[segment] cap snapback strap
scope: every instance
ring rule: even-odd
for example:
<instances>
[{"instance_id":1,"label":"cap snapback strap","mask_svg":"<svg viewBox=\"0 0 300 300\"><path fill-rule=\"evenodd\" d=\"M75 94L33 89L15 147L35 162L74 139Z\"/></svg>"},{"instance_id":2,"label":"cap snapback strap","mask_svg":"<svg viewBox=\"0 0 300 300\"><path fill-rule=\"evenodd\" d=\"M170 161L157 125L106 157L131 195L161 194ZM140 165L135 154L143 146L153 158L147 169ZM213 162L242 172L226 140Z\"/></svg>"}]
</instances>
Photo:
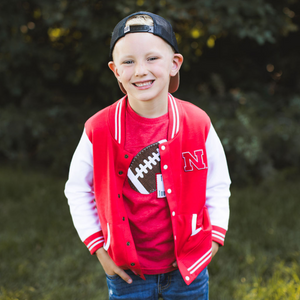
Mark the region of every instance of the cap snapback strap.
<instances>
[{"instance_id":1,"label":"cap snapback strap","mask_svg":"<svg viewBox=\"0 0 300 300\"><path fill-rule=\"evenodd\" d=\"M154 28L153 26L143 25L136 25L132 26L128 26L124 27L124 34L128 33L131 32L129 33L138 32L148 32L152 33L154 32Z\"/></svg>"}]
</instances>

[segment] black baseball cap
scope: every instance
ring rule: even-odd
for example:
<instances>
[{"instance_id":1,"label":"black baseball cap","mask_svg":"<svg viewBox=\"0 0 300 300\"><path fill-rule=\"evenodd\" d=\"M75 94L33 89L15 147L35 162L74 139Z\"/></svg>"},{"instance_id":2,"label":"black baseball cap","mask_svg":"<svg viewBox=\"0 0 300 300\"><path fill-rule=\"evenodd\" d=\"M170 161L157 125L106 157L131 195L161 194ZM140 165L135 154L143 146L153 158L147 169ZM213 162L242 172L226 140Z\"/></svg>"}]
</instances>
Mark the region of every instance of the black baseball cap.
<instances>
[{"instance_id":1,"label":"black baseball cap","mask_svg":"<svg viewBox=\"0 0 300 300\"><path fill-rule=\"evenodd\" d=\"M132 14L126 17L119 22L115 27L113 31L111 40L110 45L110 60L113 60L112 55L114 47L118 40L126 35L126 34L140 32L146 32L151 33L158 36L164 40L174 49L175 53L179 53L177 41L171 24L161 16L149 12L141 11ZM152 18L153 22L153 26L143 25L134 25L126 26L127 20L136 15L147 15ZM179 83L179 71L175 76L170 78L169 91L170 93L174 93L178 89ZM122 84L118 81L120 87L123 93L127 94L127 93Z\"/></svg>"}]
</instances>

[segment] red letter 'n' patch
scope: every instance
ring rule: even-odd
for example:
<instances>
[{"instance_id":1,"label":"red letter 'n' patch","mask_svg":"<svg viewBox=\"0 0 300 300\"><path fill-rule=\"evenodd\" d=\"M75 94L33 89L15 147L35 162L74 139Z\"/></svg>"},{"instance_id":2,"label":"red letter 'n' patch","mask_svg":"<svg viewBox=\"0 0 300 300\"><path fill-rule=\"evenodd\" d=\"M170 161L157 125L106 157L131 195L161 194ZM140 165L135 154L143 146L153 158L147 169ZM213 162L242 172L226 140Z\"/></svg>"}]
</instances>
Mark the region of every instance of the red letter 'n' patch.
<instances>
[{"instance_id":1,"label":"red letter 'n' patch","mask_svg":"<svg viewBox=\"0 0 300 300\"><path fill-rule=\"evenodd\" d=\"M189 152L184 152L183 151L182 156L184 160L184 169L186 172L195 170L194 169L193 166L195 166L197 170L206 169L207 167L203 160L203 149L199 149L201 150L195 150L193 155Z\"/></svg>"}]
</instances>

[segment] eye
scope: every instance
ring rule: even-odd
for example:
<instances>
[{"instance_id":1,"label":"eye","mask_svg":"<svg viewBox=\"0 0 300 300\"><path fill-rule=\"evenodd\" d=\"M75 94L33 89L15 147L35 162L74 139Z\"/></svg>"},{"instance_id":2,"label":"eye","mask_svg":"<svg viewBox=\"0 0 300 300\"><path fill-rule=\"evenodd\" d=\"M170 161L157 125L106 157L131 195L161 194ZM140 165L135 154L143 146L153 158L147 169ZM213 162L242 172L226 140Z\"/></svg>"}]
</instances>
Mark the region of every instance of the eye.
<instances>
[{"instance_id":1,"label":"eye","mask_svg":"<svg viewBox=\"0 0 300 300\"><path fill-rule=\"evenodd\" d=\"M152 57L148 58L148 61L154 61L158 59L158 57Z\"/></svg>"},{"instance_id":2,"label":"eye","mask_svg":"<svg viewBox=\"0 0 300 300\"><path fill-rule=\"evenodd\" d=\"M123 64L127 64L128 65L133 63L133 60L127 60L123 62Z\"/></svg>"}]
</instances>

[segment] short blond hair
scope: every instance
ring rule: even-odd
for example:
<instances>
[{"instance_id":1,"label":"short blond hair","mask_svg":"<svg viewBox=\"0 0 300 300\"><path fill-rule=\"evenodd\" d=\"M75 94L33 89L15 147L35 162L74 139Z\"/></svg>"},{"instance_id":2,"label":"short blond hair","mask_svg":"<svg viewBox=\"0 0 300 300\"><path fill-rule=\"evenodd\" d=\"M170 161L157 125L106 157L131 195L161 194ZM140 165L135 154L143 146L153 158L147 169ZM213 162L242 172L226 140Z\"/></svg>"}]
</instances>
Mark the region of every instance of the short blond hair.
<instances>
[{"instance_id":1,"label":"short blond hair","mask_svg":"<svg viewBox=\"0 0 300 300\"><path fill-rule=\"evenodd\" d=\"M153 20L150 16L146 15L135 15L133 16L127 20L125 26L131 26L144 25L153 26L154 24ZM175 51L172 46L167 43L168 47L169 46L173 53L175 53Z\"/></svg>"},{"instance_id":2,"label":"short blond hair","mask_svg":"<svg viewBox=\"0 0 300 300\"><path fill-rule=\"evenodd\" d=\"M150 16L146 15L135 15L128 19L125 26L129 26L144 25L152 26L154 25L153 20Z\"/></svg>"}]
</instances>

